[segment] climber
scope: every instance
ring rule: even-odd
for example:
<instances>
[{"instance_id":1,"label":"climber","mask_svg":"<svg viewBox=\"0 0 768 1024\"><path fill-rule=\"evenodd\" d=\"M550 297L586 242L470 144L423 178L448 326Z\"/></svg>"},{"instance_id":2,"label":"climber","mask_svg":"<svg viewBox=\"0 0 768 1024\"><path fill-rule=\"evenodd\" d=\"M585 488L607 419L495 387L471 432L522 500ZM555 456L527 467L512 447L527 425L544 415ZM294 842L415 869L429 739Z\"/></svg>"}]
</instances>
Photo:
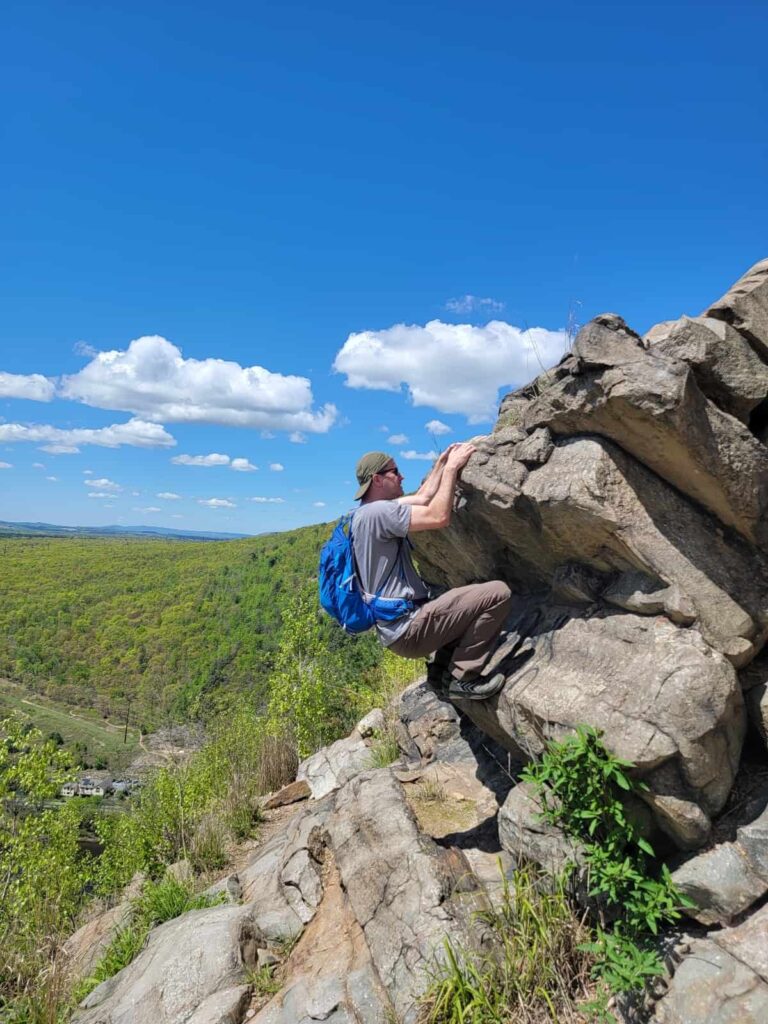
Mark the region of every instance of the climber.
<instances>
[{"instance_id":1,"label":"climber","mask_svg":"<svg viewBox=\"0 0 768 1024\"><path fill-rule=\"evenodd\" d=\"M455 588L436 596L418 574L412 562L407 534L449 526L457 478L476 448L470 443L453 444L443 452L415 494L403 495L402 476L392 456L382 452L370 452L361 457L355 470L359 486L354 497L361 502L352 517L352 543L361 586L366 595L408 599L414 607L396 620L375 624L382 645L400 656L413 659L432 655L428 670L428 683L451 699L484 699L499 691L505 682L502 672L483 677L480 672L499 643L499 634L509 609L512 594L504 582L494 581Z\"/></svg>"}]
</instances>

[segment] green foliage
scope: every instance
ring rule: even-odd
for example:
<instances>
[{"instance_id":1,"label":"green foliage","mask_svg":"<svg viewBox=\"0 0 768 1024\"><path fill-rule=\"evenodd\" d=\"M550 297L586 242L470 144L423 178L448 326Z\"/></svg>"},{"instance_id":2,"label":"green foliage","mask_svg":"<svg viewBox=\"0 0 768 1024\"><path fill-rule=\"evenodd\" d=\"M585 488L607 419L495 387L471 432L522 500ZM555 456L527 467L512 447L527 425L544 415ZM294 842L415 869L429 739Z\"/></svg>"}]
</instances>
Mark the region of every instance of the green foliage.
<instances>
[{"instance_id":1,"label":"green foliage","mask_svg":"<svg viewBox=\"0 0 768 1024\"><path fill-rule=\"evenodd\" d=\"M16 1003L30 1019L42 1019L45 1001L43 994L34 992L48 981L56 988L55 957L57 941L71 928L91 876L91 862L79 852L81 809L75 802L58 809L45 807L43 802L52 799L62 783L72 776L68 755L34 729L16 719L0 722L0 908L0 1009Z\"/></svg>"},{"instance_id":2,"label":"green foliage","mask_svg":"<svg viewBox=\"0 0 768 1024\"><path fill-rule=\"evenodd\" d=\"M570 905L564 877L553 882L531 867L524 867L514 872L512 886L504 877L501 899L493 909L477 914L493 939L491 951L481 952L458 949L449 942L445 943L445 961L436 969L432 984L425 997L420 1020L427 1024L533 1024L543 1020L572 1021L578 1020L577 1003L587 993L590 958L582 946L587 932Z\"/></svg>"},{"instance_id":3,"label":"green foliage","mask_svg":"<svg viewBox=\"0 0 768 1024\"><path fill-rule=\"evenodd\" d=\"M611 929L598 927L596 939L587 947L596 959L594 974L604 982L610 992L631 992L641 989L649 977L659 973L663 965L649 943L663 924L679 920L681 907L692 903L675 888L666 865L654 871L653 850L626 809L626 797L647 788L628 774L633 765L612 755L604 746L599 730L581 726L575 734L558 743L550 743L541 761L527 766L521 777L538 788L545 820L560 827L581 845L590 877L590 895L597 898L619 918Z\"/></svg>"}]
</instances>

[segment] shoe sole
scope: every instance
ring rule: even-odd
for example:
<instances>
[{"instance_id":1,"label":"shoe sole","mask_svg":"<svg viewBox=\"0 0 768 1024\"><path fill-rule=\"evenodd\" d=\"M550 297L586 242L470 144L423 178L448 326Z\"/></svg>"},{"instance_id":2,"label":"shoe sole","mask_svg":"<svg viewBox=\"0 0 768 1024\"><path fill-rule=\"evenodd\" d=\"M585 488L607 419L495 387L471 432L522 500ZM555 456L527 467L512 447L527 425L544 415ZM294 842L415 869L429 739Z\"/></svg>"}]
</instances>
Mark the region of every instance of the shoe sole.
<instances>
[{"instance_id":1,"label":"shoe sole","mask_svg":"<svg viewBox=\"0 0 768 1024\"><path fill-rule=\"evenodd\" d=\"M503 688L506 678L503 673L499 673L488 680L483 680L482 685L485 691L481 692L462 691L460 692L452 692L450 685L446 695L449 700L486 700L496 695Z\"/></svg>"}]
</instances>

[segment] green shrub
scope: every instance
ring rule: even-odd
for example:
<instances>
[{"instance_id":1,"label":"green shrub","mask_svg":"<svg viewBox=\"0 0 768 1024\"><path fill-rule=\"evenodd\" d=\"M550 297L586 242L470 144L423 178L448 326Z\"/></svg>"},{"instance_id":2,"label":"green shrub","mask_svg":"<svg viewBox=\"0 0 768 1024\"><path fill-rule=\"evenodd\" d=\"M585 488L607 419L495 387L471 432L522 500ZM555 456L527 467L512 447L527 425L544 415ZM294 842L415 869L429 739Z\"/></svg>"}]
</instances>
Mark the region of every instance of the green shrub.
<instances>
[{"instance_id":1,"label":"green shrub","mask_svg":"<svg viewBox=\"0 0 768 1024\"><path fill-rule=\"evenodd\" d=\"M589 878L589 894L604 904L608 915L617 918L612 927L602 920L588 949L596 960L593 972L611 993L639 991L649 978L664 970L651 941L662 925L679 920L681 907L693 904L675 888L666 865L656 868L653 849L625 808L627 797L648 787L630 776L631 764L612 755L603 744L599 730L583 726L563 741L549 744L540 762L526 766L521 777L538 788L545 821L558 826L582 846Z\"/></svg>"}]
</instances>

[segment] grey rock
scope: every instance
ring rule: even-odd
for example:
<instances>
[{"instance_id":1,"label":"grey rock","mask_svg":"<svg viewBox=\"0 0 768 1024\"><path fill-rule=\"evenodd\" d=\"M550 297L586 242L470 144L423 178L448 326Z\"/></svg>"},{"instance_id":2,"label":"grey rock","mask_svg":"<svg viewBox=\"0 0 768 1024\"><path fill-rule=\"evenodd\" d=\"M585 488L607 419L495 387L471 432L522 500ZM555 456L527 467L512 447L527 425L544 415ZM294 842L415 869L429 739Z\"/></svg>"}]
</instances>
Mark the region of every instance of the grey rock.
<instances>
[{"instance_id":1,"label":"grey rock","mask_svg":"<svg viewBox=\"0 0 768 1024\"><path fill-rule=\"evenodd\" d=\"M558 566L571 561L586 565L601 573L641 572L670 586L675 584L694 608L702 634L710 641L723 643L736 636L748 639L759 649L768 627L768 561L739 537L722 529L718 522L608 441L587 437L559 442L546 464L532 471L505 509L498 508L489 492L486 474L491 463L480 471L470 461L462 476L462 489L467 498L467 511L455 515L449 529L415 534L416 550L425 571L448 585L457 586L476 580L478 569L453 558L453 552L462 548L485 573L485 562L493 558L485 578L504 578L516 592L548 588Z\"/></svg>"},{"instance_id":2,"label":"grey rock","mask_svg":"<svg viewBox=\"0 0 768 1024\"><path fill-rule=\"evenodd\" d=\"M90 1007L77 1014L75 1020L80 1024L177 1024L188 1019L213 995L237 988L245 982L245 971L254 965L257 945L256 934L248 909L244 907L216 907L187 913L153 930L145 948L134 961L115 976L108 987L101 986L90 995ZM198 1017L197 1024L213 1024L217 1019L211 1008L211 1016ZM232 1006L232 991L221 999ZM208 1007L221 1006L215 999Z\"/></svg>"},{"instance_id":3,"label":"grey rock","mask_svg":"<svg viewBox=\"0 0 768 1024\"><path fill-rule=\"evenodd\" d=\"M548 427L554 435L599 434L612 440L684 494L711 511L722 522L758 544L768 546L768 451L746 426L718 408L701 392L691 368L682 361L644 350L635 340L593 322L581 330L573 350L589 349L590 357L582 374L557 381L527 406L522 424L527 428Z\"/></svg>"},{"instance_id":4,"label":"grey rock","mask_svg":"<svg viewBox=\"0 0 768 1024\"><path fill-rule=\"evenodd\" d=\"M725 295L711 306L703 315L724 321L736 328L750 343L761 358L768 363L768 258L755 264L731 287Z\"/></svg>"},{"instance_id":5,"label":"grey rock","mask_svg":"<svg viewBox=\"0 0 768 1024\"><path fill-rule=\"evenodd\" d=\"M214 897L224 894L227 898L227 902L235 904L240 902L242 895L242 884L237 874L231 874L219 880L214 883L205 890L205 894L209 896Z\"/></svg>"},{"instance_id":6,"label":"grey rock","mask_svg":"<svg viewBox=\"0 0 768 1024\"><path fill-rule=\"evenodd\" d=\"M531 656L508 674L504 690L488 701L460 702L465 713L500 744L524 750L531 757L540 756L548 739L558 739L584 722L603 730L605 743L612 752L636 765L634 772L651 786L642 798L651 806L659 826L683 848L700 847L708 836L711 815L723 808L737 770L745 726L743 701L734 670L727 660L712 650L695 630L682 630L662 618L651 619L630 615L570 617L567 610L550 608L538 623Z\"/></svg>"},{"instance_id":7,"label":"grey rock","mask_svg":"<svg viewBox=\"0 0 768 1024\"><path fill-rule=\"evenodd\" d=\"M250 999L251 989L249 985L245 984L216 992L204 999L190 1017L186 1019L185 1024L240 1024Z\"/></svg>"},{"instance_id":8,"label":"grey rock","mask_svg":"<svg viewBox=\"0 0 768 1024\"><path fill-rule=\"evenodd\" d=\"M351 736L337 741L329 746L323 748L300 764L297 774L297 780L305 780L309 785L314 799L318 800L339 788L357 774L370 766L370 749L361 737L353 732Z\"/></svg>"},{"instance_id":9,"label":"grey rock","mask_svg":"<svg viewBox=\"0 0 768 1024\"><path fill-rule=\"evenodd\" d=\"M768 393L768 368L741 334L727 322L709 317L684 318L657 326L648 334L655 354L682 360L691 367L703 393L726 412L747 424L754 408L762 402Z\"/></svg>"},{"instance_id":10,"label":"grey rock","mask_svg":"<svg viewBox=\"0 0 768 1024\"><path fill-rule=\"evenodd\" d=\"M545 463L553 450L554 445L550 431L546 428L540 428L535 430L523 440L514 445L513 454L515 459L528 465L539 465Z\"/></svg>"},{"instance_id":11,"label":"grey rock","mask_svg":"<svg viewBox=\"0 0 768 1024\"><path fill-rule=\"evenodd\" d=\"M383 710L379 708L374 708L356 724L355 730L359 736L365 739L375 734L384 730L386 726L386 722Z\"/></svg>"},{"instance_id":12,"label":"grey rock","mask_svg":"<svg viewBox=\"0 0 768 1024\"><path fill-rule=\"evenodd\" d=\"M621 573L615 581L603 591L602 596L604 600L616 606L638 614L654 615L663 614L678 625L688 625L694 622L696 618L695 607L676 584L666 586L642 573L634 571Z\"/></svg>"},{"instance_id":13,"label":"grey rock","mask_svg":"<svg viewBox=\"0 0 768 1024\"><path fill-rule=\"evenodd\" d=\"M592 604L599 600L601 594L606 584L606 577L588 566L570 562L557 567L553 574L551 587L553 600L559 603L568 604Z\"/></svg>"},{"instance_id":14,"label":"grey rock","mask_svg":"<svg viewBox=\"0 0 768 1024\"><path fill-rule=\"evenodd\" d=\"M768 890L768 881L757 876L737 843L723 843L691 859L672 873L673 881L680 891L694 902L695 907L685 909L688 915L706 925L730 923L735 917L750 906Z\"/></svg>"},{"instance_id":15,"label":"grey rock","mask_svg":"<svg viewBox=\"0 0 768 1024\"><path fill-rule=\"evenodd\" d=\"M579 865L583 863L583 850L558 828L542 820L542 807L534 788L530 783L520 782L512 789L499 811L498 820L500 844L519 862L530 861L540 865L552 875L558 875L569 865Z\"/></svg>"},{"instance_id":16,"label":"grey rock","mask_svg":"<svg viewBox=\"0 0 768 1024\"><path fill-rule=\"evenodd\" d=\"M266 967L272 967L276 965L280 962L278 957L267 949L261 948L257 950L257 967L261 968Z\"/></svg>"},{"instance_id":17,"label":"grey rock","mask_svg":"<svg viewBox=\"0 0 768 1024\"><path fill-rule=\"evenodd\" d=\"M656 1006L653 1021L657 1024L763 1024L768 1018L768 987L754 971L709 939L700 939L693 942L689 953L678 967L665 995Z\"/></svg>"},{"instance_id":18,"label":"grey rock","mask_svg":"<svg viewBox=\"0 0 768 1024\"><path fill-rule=\"evenodd\" d=\"M764 905L736 928L726 928L711 934L712 940L721 948L757 974L764 984L768 984L768 905Z\"/></svg>"}]
</instances>

